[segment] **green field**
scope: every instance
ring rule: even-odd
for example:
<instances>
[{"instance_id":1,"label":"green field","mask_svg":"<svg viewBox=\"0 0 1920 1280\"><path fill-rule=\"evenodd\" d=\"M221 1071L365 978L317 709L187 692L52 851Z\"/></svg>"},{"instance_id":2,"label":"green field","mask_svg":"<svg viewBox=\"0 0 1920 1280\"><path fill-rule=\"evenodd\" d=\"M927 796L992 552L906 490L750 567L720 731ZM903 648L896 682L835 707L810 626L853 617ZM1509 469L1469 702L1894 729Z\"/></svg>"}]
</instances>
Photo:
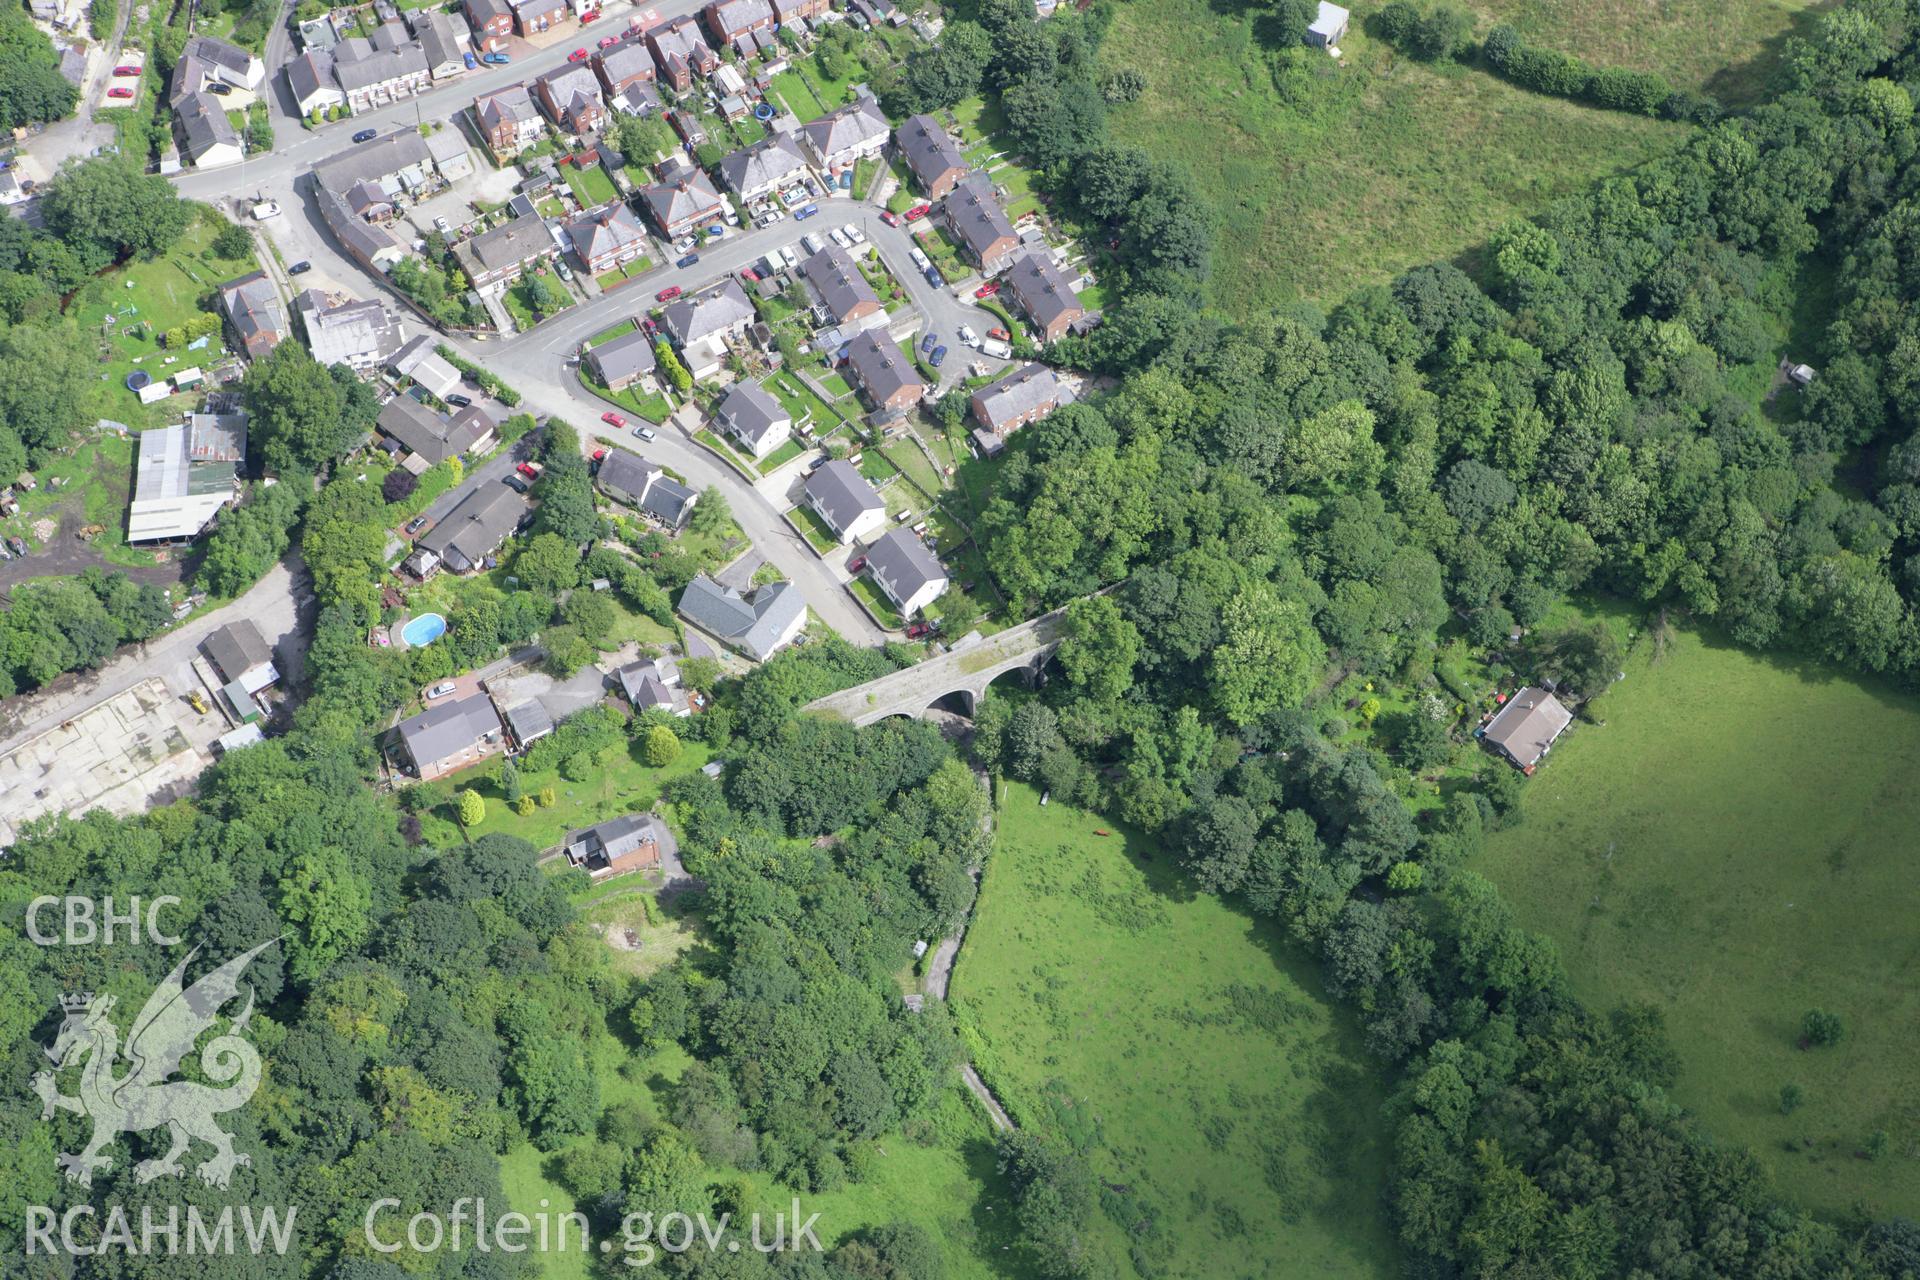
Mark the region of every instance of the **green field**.
<instances>
[{"instance_id":1,"label":"green field","mask_svg":"<svg viewBox=\"0 0 1920 1280\"><path fill-rule=\"evenodd\" d=\"M1218 212L1218 234L1211 288L1217 304L1240 316L1298 296L1328 302L1418 264L1461 257L1502 224L1678 145L1688 128L1540 97L1467 67L1435 68L1399 57L1361 32L1364 11L1356 11L1342 64L1312 56L1297 77L1276 76L1274 52L1255 33L1258 23L1238 7L1227 13L1203 0L1145 0L1117 7L1100 56L1107 67L1136 66L1149 87L1137 102L1112 111L1115 137L1187 166ZM1712 24L1704 14L1690 32Z\"/></svg>"},{"instance_id":2,"label":"green field","mask_svg":"<svg viewBox=\"0 0 1920 1280\"><path fill-rule=\"evenodd\" d=\"M1044 1125L1083 1149L1106 1190L1091 1274L1109 1277L1388 1277L1400 1273L1379 1201L1387 1156L1378 1118L1383 1096L1353 1028L1324 1001L1312 965L1273 930L1214 898L1194 895L1174 863L1152 840L1060 803L1042 807L1032 789L1010 785L999 810L999 840L953 981L974 1036L978 1064L1020 1123ZM1117 1220L1156 1224L1130 1240Z\"/></svg>"},{"instance_id":3,"label":"green field","mask_svg":"<svg viewBox=\"0 0 1920 1280\"><path fill-rule=\"evenodd\" d=\"M1839 1214L1859 1204L1874 1216L1920 1212L1920 951L1914 928L1920 896L1911 861L1920 844L1920 791L1912 785L1912 761L1920 757L1920 701L1813 666L1759 657L1683 632L1657 663L1636 652L1623 682L1596 705L1605 725L1578 724L1527 790L1524 823L1493 837L1478 867L1498 883L1526 924L1556 940L1578 992L1597 1009L1630 999L1662 1006L1683 1066L1676 1094L1716 1138L1749 1146L1771 1167L1782 1190L1814 1210ZM1813 1006L1840 1013L1848 1034L1834 1049L1797 1049L1801 1018ZM1876 1163L1856 1155L1876 1129L1889 1135L1888 1153ZM1780 1090L1790 1082L1804 1089L1804 1103L1789 1117L1781 1114Z\"/></svg>"}]
</instances>

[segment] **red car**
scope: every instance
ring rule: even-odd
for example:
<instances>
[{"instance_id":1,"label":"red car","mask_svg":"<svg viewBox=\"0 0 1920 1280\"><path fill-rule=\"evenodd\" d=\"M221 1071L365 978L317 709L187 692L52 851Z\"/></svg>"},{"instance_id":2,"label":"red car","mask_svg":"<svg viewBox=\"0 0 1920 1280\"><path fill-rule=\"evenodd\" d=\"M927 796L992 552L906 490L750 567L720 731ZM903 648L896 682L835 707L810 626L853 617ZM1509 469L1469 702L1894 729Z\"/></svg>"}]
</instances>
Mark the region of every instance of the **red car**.
<instances>
[{"instance_id":1,"label":"red car","mask_svg":"<svg viewBox=\"0 0 1920 1280\"><path fill-rule=\"evenodd\" d=\"M975 294L975 298L984 299L996 295L1000 290L1001 286L998 281L989 281L978 289Z\"/></svg>"},{"instance_id":2,"label":"red car","mask_svg":"<svg viewBox=\"0 0 1920 1280\"><path fill-rule=\"evenodd\" d=\"M615 428L624 427L625 421L623 417L616 413L609 411L601 415L602 421ZM596 454L596 459L602 455Z\"/></svg>"},{"instance_id":3,"label":"red car","mask_svg":"<svg viewBox=\"0 0 1920 1280\"><path fill-rule=\"evenodd\" d=\"M664 303L679 297L682 293L682 286L670 286L657 292L656 301Z\"/></svg>"},{"instance_id":4,"label":"red car","mask_svg":"<svg viewBox=\"0 0 1920 1280\"><path fill-rule=\"evenodd\" d=\"M740 275L743 280L751 283L759 281L761 277L758 271L751 267L746 267L741 270Z\"/></svg>"},{"instance_id":5,"label":"red car","mask_svg":"<svg viewBox=\"0 0 1920 1280\"><path fill-rule=\"evenodd\" d=\"M579 20L582 25L588 24L598 20L602 16L600 10L593 10L582 15Z\"/></svg>"},{"instance_id":6,"label":"red car","mask_svg":"<svg viewBox=\"0 0 1920 1280\"><path fill-rule=\"evenodd\" d=\"M591 456L591 460L596 463L604 461L609 451L603 447L595 450Z\"/></svg>"},{"instance_id":7,"label":"red car","mask_svg":"<svg viewBox=\"0 0 1920 1280\"><path fill-rule=\"evenodd\" d=\"M932 627L927 622L918 622L908 626L905 633L908 639L921 639L931 633Z\"/></svg>"},{"instance_id":8,"label":"red car","mask_svg":"<svg viewBox=\"0 0 1920 1280\"><path fill-rule=\"evenodd\" d=\"M598 43L598 47L603 50L607 49L619 43L619 37L615 36L609 36L601 39Z\"/></svg>"},{"instance_id":9,"label":"red car","mask_svg":"<svg viewBox=\"0 0 1920 1280\"><path fill-rule=\"evenodd\" d=\"M582 62L588 59L590 53L584 48L578 48L569 54L567 60L571 63L577 63Z\"/></svg>"},{"instance_id":10,"label":"red car","mask_svg":"<svg viewBox=\"0 0 1920 1280\"><path fill-rule=\"evenodd\" d=\"M855 559L846 566L850 574L857 574L866 566L866 557L862 556Z\"/></svg>"},{"instance_id":11,"label":"red car","mask_svg":"<svg viewBox=\"0 0 1920 1280\"><path fill-rule=\"evenodd\" d=\"M520 462L515 468L518 473L530 479L535 478L539 475L539 470L532 463L526 462Z\"/></svg>"},{"instance_id":12,"label":"red car","mask_svg":"<svg viewBox=\"0 0 1920 1280\"><path fill-rule=\"evenodd\" d=\"M133 90L125 87L114 87L109 89L107 96L116 99L131 99L134 95Z\"/></svg>"},{"instance_id":13,"label":"red car","mask_svg":"<svg viewBox=\"0 0 1920 1280\"><path fill-rule=\"evenodd\" d=\"M900 222L900 216L890 211L885 211L880 215L881 219L886 225L893 226L898 226Z\"/></svg>"},{"instance_id":14,"label":"red car","mask_svg":"<svg viewBox=\"0 0 1920 1280\"><path fill-rule=\"evenodd\" d=\"M640 322L640 326L643 331L650 336L654 335L657 331L656 323L649 317L643 317Z\"/></svg>"},{"instance_id":15,"label":"red car","mask_svg":"<svg viewBox=\"0 0 1920 1280\"><path fill-rule=\"evenodd\" d=\"M995 327L988 330L988 337L1002 341L1008 341L1010 336L1007 330L1001 327Z\"/></svg>"},{"instance_id":16,"label":"red car","mask_svg":"<svg viewBox=\"0 0 1920 1280\"><path fill-rule=\"evenodd\" d=\"M931 211L931 204L923 203L910 208L904 215L904 219L909 222L915 221L926 216Z\"/></svg>"},{"instance_id":17,"label":"red car","mask_svg":"<svg viewBox=\"0 0 1920 1280\"><path fill-rule=\"evenodd\" d=\"M126 64L114 67L113 75L121 77L138 77L143 69L139 66Z\"/></svg>"}]
</instances>

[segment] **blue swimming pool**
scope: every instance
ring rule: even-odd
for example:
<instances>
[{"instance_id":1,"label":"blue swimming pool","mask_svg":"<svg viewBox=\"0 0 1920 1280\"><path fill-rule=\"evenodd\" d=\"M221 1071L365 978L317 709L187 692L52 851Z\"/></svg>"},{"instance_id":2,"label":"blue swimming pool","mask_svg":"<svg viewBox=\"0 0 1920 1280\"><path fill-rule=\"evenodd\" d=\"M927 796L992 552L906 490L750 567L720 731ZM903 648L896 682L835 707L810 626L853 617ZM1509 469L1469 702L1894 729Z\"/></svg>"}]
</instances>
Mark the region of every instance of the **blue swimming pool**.
<instances>
[{"instance_id":1,"label":"blue swimming pool","mask_svg":"<svg viewBox=\"0 0 1920 1280\"><path fill-rule=\"evenodd\" d=\"M444 617L437 613L426 613L410 619L402 628L401 638L409 647L421 647L433 643L445 634L447 627Z\"/></svg>"}]
</instances>

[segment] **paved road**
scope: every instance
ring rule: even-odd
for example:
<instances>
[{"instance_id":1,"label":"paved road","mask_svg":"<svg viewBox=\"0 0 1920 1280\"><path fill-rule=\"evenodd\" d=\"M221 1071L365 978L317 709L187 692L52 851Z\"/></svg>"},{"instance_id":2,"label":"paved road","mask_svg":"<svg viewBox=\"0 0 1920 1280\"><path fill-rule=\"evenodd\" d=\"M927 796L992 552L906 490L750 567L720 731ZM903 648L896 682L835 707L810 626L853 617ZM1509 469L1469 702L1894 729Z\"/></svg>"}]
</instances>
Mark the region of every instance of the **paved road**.
<instances>
[{"instance_id":1,"label":"paved road","mask_svg":"<svg viewBox=\"0 0 1920 1280\"><path fill-rule=\"evenodd\" d=\"M174 694L182 696L199 684L189 667L202 640L217 628L242 619L252 620L275 651L277 664L289 684L297 680L302 670L312 595L304 564L292 555L271 570L243 596L144 643L123 648L110 662L95 671L65 675L31 696L9 700L0 711L0 755L12 750L28 739L56 726L88 706L119 694L150 677L159 676Z\"/></svg>"}]
</instances>

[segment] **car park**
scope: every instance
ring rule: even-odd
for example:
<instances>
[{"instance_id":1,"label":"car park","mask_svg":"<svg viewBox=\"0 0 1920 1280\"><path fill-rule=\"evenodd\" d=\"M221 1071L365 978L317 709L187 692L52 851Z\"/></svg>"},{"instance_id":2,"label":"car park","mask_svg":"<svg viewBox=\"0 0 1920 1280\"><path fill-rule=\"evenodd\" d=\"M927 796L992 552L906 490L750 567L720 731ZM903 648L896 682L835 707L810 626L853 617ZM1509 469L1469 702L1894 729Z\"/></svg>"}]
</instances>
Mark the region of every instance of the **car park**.
<instances>
[{"instance_id":1,"label":"car park","mask_svg":"<svg viewBox=\"0 0 1920 1280\"><path fill-rule=\"evenodd\" d=\"M633 431L634 436L646 441L654 441L657 437L657 432L649 426L643 424L635 427Z\"/></svg>"},{"instance_id":2,"label":"car park","mask_svg":"<svg viewBox=\"0 0 1920 1280\"><path fill-rule=\"evenodd\" d=\"M116 99L131 99L134 95L133 90L123 87L116 86L109 89L107 95L108 97Z\"/></svg>"},{"instance_id":3,"label":"car park","mask_svg":"<svg viewBox=\"0 0 1920 1280\"><path fill-rule=\"evenodd\" d=\"M377 135L377 130L371 128L367 128L356 132L352 136L352 141L356 143L364 143L373 140Z\"/></svg>"},{"instance_id":4,"label":"car park","mask_svg":"<svg viewBox=\"0 0 1920 1280\"><path fill-rule=\"evenodd\" d=\"M676 262L676 267L682 269L690 268L698 264L699 258L697 254L690 253Z\"/></svg>"},{"instance_id":5,"label":"car park","mask_svg":"<svg viewBox=\"0 0 1920 1280\"><path fill-rule=\"evenodd\" d=\"M602 421L611 426L618 428L625 426L625 420L620 414L609 411L610 412L604 412L601 416Z\"/></svg>"},{"instance_id":6,"label":"car park","mask_svg":"<svg viewBox=\"0 0 1920 1280\"><path fill-rule=\"evenodd\" d=\"M676 285L662 289L656 295L656 300L663 303L671 301L681 296L683 291L682 287Z\"/></svg>"},{"instance_id":7,"label":"car park","mask_svg":"<svg viewBox=\"0 0 1920 1280\"><path fill-rule=\"evenodd\" d=\"M288 269L289 275L296 275L303 274L311 270L313 264L308 260L299 260L291 265Z\"/></svg>"}]
</instances>

